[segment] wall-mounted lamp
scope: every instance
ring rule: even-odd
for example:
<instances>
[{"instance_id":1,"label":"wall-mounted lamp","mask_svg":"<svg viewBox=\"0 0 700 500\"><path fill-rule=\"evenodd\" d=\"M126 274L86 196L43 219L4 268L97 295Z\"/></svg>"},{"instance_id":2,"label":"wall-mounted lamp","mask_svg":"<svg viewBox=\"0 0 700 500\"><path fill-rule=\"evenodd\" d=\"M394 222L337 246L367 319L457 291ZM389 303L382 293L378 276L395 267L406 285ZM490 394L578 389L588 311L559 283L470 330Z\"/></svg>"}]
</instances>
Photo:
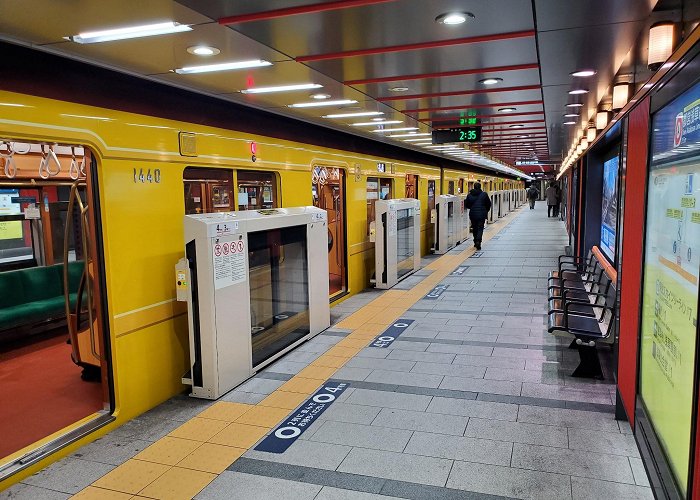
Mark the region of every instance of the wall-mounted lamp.
<instances>
[{"instance_id":1,"label":"wall-mounted lamp","mask_svg":"<svg viewBox=\"0 0 700 500\"><path fill-rule=\"evenodd\" d=\"M627 103L629 98L629 83L618 83L613 86L612 109L615 111L622 109Z\"/></svg>"},{"instance_id":2,"label":"wall-mounted lamp","mask_svg":"<svg viewBox=\"0 0 700 500\"><path fill-rule=\"evenodd\" d=\"M651 26L649 34L648 61L648 67L653 71L658 70L661 66L670 56L673 50L674 26L673 22L667 21L656 23Z\"/></svg>"},{"instance_id":3,"label":"wall-mounted lamp","mask_svg":"<svg viewBox=\"0 0 700 500\"><path fill-rule=\"evenodd\" d=\"M610 112L608 111L599 111L596 115L596 127L599 131L600 130L604 129L607 125L610 118Z\"/></svg>"},{"instance_id":4,"label":"wall-mounted lamp","mask_svg":"<svg viewBox=\"0 0 700 500\"><path fill-rule=\"evenodd\" d=\"M592 142L595 138L597 134L597 132L596 127L591 125L587 130L587 134L586 137L589 142Z\"/></svg>"}]
</instances>

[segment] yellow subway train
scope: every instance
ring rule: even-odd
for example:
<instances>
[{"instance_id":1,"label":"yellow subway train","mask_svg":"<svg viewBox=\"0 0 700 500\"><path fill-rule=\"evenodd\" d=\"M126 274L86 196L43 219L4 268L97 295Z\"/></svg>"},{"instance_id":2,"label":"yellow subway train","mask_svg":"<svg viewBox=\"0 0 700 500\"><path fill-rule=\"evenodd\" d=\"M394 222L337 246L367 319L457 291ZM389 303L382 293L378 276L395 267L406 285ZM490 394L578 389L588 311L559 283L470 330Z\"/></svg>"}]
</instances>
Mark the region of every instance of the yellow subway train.
<instances>
[{"instance_id":1,"label":"yellow subway train","mask_svg":"<svg viewBox=\"0 0 700 500\"><path fill-rule=\"evenodd\" d=\"M183 255L183 218L184 214L316 205L328 212L329 301L336 303L370 286L374 264L374 244L369 241L376 199L416 197L421 203L421 254L429 253L434 241L431 214L437 194L464 194L479 180L487 191L522 188L521 181L380 157L207 126L17 93L0 91L0 381L0 436L9 436L0 443L0 490L182 391L181 377L188 367L188 332L185 306L176 300L174 265Z\"/></svg>"}]
</instances>

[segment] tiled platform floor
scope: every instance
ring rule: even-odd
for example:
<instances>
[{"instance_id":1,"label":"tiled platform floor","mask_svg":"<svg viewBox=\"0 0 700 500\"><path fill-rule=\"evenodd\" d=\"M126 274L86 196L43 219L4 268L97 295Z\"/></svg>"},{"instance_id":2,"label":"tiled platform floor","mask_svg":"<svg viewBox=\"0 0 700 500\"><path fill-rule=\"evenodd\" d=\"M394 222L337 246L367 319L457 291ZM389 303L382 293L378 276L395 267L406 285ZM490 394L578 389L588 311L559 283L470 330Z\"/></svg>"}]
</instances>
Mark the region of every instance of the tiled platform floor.
<instances>
[{"instance_id":1,"label":"tiled platform floor","mask_svg":"<svg viewBox=\"0 0 700 500\"><path fill-rule=\"evenodd\" d=\"M534 212L525 207L489 227L481 256L464 245L444 257L424 259L426 267L401 286L385 295L375 290L354 296L333 308L334 327L283 358L215 404L179 396L0 494L0 498L62 499L80 491L79 498L174 498L272 500L488 499L501 498L580 500L653 498L628 423L613 420L614 386L609 383L570 378L578 355L545 332L546 277L567 242L562 222L546 218L546 206L539 204ZM252 451L252 446L328 378L350 382L350 387L283 455ZM388 349L363 347L397 317L416 320ZM437 283L450 285L436 301L422 298ZM467 266L461 276L448 275L456 266Z\"/></svg>"}]
</instances>

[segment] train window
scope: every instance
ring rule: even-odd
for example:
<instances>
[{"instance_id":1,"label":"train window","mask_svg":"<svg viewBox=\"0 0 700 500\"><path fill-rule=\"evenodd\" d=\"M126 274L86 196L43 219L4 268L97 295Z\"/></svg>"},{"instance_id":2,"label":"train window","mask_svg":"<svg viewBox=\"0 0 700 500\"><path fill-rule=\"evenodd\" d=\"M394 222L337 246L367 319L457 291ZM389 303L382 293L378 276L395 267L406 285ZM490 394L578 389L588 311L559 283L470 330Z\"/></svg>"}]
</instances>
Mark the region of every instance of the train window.
<instances>
[{"instance_id":1,"label":"train window","mask_svg":"<svg viewBox=\"0 0 700 500\"><path fill-rule=\"evenodd\" d=\"M411 198L418 199L418 183L419 179L418 175L412 174L406 174L405 181L406 186L405 191L405 198Z\"/></svg>"},{"instance_id":2,"label":"train window","mask_svg":"<svg viewBox=\"0 0 700 500\"><path fill-rule=\"evenodd\" d=\"M185 214L192 214L230 211L235 209L232 201L233 171L229 169L212 169L193 167L187 167L183 174L185 205Z\"/></svg>"},{"instance_id":3,"label":"train window","mask_svg":"<svg viewBox=\"0 0 700 500\"><path fill-rule=\"evenodd\" d=\"M312 175L312 194L314 206L327 210L328 220L328 250L329 272L329 292L331 297L338 297L347 291L347 273L345 245L345 171L340 168L321 166L315 166Z\"/></svg>"},{"instance_id":4,"label":"train window","mask_svg":"<svg viewBox=\"0 0 700 500\"><path fill-rule=\"evenodd\" d=\"M276 208L279 207L277 192L277 187L275 174L271 172L251 171L237 171L238 203L238 210L252 210Z\"/></svg>"},{"instance_id":5,"label":"train window","mask_svg":"<svg viewBox=\"0 0 700 500\"><path fill-rule=\"evenodd\" d=\"M460 194L464 193L464 179L460 178L458 182L458 194Z\"/></svg>"},{"instance_id":6,"label":"train window","mask_svg":"<svg viewBox=\"0 0 700 500\"><path fill-rule=\"evenodd\" d=\"M455 188L455 184L454 181L448 181L448 194L454 195Z\"/></svg>"},{"instance_id":7,"label":"train window","mask_svg":"<svg viewBox=\"0 0 700 500\"><path fill-rule=\"evenodd\" d=\"M367 234L370 233L370 224L375 221L375 204L377 199L392 199L392 180L388 179L373 177L367 177Z\"/></svg>"}]
</instances>

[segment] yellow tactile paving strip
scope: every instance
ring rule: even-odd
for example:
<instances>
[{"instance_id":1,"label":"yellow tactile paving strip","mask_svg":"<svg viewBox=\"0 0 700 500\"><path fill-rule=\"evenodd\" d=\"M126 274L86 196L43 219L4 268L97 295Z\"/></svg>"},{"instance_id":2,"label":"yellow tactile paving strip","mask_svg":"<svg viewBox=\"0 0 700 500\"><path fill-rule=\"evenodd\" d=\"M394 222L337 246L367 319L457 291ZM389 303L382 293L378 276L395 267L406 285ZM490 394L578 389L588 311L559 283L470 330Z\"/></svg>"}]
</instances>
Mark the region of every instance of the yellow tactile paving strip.
<instances>
[{"instance_id":1,"label":"yellow tactile paving strip","mask_svg":"<svg viewBox=\"0 0 700 500\"><path fill-rule=\"evenodd\" d=\"M122 500L143 498L175 500L192 498L256 443L312 394L341 367L367 345L369 341L384 330L438 284L453 270L475 251L472 247L457 254L441 256L425 267L434 272L410 290L389 290L332 327L353 330L349 335L256 405L227 402L217 402L132 458L116 468L73 497L82 500ZM485 242L502 230L507 223L484 235Z\"/></svg>"}]
</instances>

